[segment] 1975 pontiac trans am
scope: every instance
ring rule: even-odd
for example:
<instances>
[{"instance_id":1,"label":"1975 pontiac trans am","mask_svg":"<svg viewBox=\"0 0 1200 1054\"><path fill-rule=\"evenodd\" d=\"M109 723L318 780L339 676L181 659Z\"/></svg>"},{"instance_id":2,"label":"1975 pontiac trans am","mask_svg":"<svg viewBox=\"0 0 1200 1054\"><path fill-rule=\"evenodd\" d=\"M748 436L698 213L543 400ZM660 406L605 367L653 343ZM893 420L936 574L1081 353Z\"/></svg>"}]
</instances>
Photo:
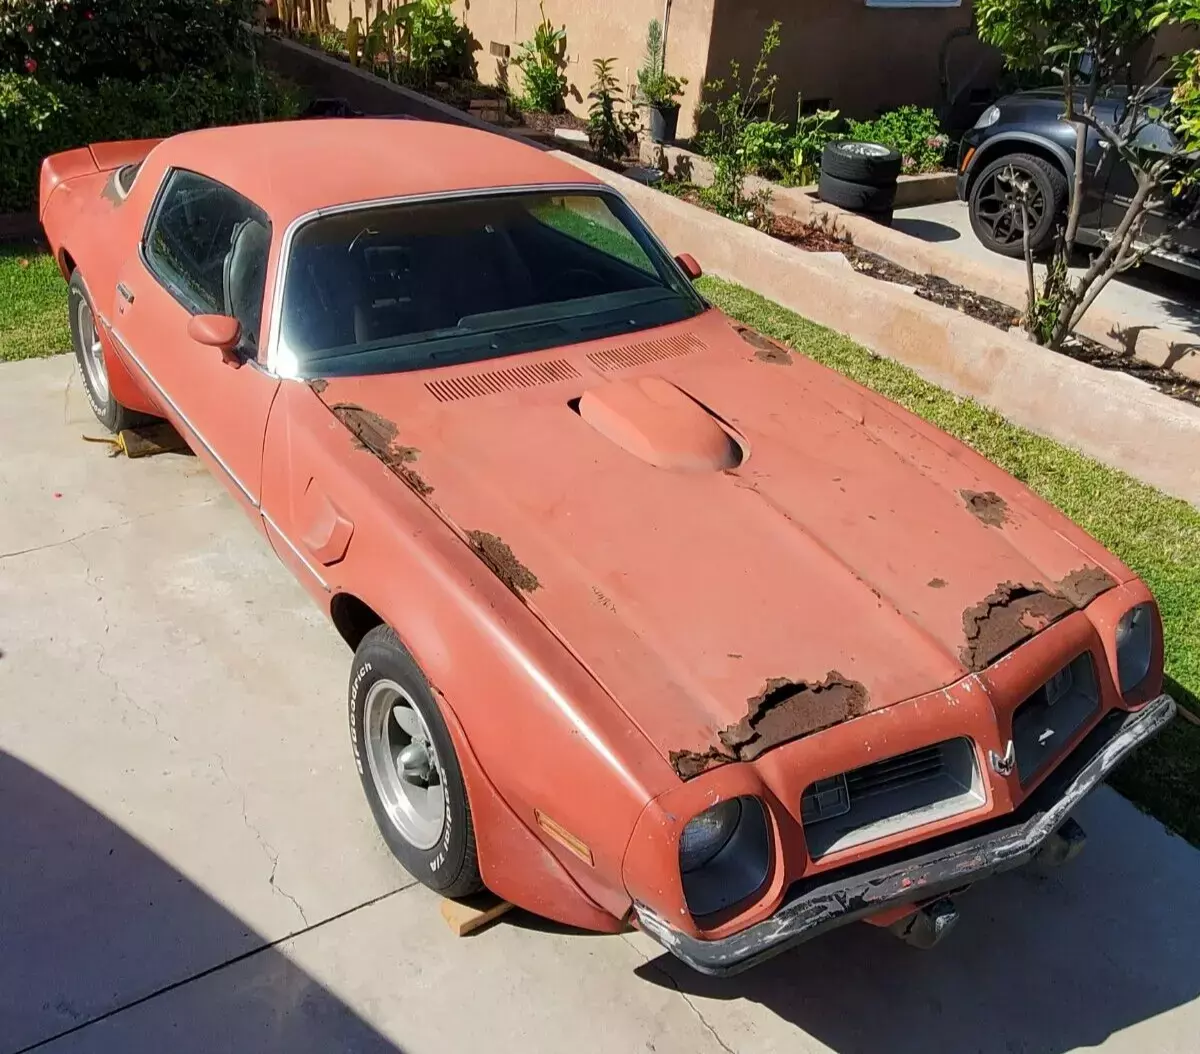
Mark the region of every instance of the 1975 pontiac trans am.
<instances>
[{"instance_id":1,"label":"1975 pontiac trans am","mask_svg":"<svg viewBox=\"0 0 1200 1054\"><path fill-rule=\"evenodd\" d=\"M70 322L86 392L101 423L117 431L147 414L168 419L221 481L354 651L348 689L348 729L366 797L385 841L403 866L447 897L488 889L542 916L602 932L636 924L697 970L727 975L835 925L863 918L929 945L956 920L952 894L995 872L1034 861L1062 862L1083 843L1070 811L1122 758L1171 719L1175 705L1162 691L1162 629L1154 597L1130 570L1071 522L971 450L895 405L721 315L692 288L700 268L689 255L673 259L620 195L565 160L489 133L422 122L334 120L198 131L159 142L101 144L48 157L41 172L41 221L69 286Z\"/></svg>"}]
</instances>

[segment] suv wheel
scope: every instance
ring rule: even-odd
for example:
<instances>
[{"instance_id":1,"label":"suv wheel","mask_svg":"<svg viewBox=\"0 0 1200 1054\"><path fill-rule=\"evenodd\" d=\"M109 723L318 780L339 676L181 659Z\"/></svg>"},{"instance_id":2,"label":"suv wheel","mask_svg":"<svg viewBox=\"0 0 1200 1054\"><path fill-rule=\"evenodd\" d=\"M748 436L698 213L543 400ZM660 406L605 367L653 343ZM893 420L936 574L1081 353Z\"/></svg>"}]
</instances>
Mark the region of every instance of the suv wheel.
<instances>
[{"instance_id":1,"label":"suv wheel","mask_svg":"<svg viewBox=\"0 0 1200 1054\"><path fill-rule=\"evenodd\" d=\"M987 165L976 180L970 195L969 211L972 228L982 244L990 250L1011 257L1023 257L1024 212L1028 211L1030 248L1035 254L1044 252L1053 241L1056 225L1065 210L1068 191L1066 176L1060 169L1040 157L1027 154L1011 154L999 158Z\"/></svg>"}]
</instances>

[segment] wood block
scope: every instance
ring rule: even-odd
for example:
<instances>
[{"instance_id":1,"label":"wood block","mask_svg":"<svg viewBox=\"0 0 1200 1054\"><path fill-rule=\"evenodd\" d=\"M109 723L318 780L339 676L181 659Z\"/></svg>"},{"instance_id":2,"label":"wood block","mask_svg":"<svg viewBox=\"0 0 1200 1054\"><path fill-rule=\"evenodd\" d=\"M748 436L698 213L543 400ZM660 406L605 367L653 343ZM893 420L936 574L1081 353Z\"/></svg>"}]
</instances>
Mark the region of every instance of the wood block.
<instances>
[{"instance_id":1,"label":"wood block","mask_svg":"<svg viewBox=\"0 0 1200 1054\"><path fill-rule=\"evenodd\" d=\"M514 907L511 903L500 899L489 893L484 893L463 901L456 901L444 898L441 903L441 914L456 936L463 937L490 923Z\"/></svg>"}]
</instances>

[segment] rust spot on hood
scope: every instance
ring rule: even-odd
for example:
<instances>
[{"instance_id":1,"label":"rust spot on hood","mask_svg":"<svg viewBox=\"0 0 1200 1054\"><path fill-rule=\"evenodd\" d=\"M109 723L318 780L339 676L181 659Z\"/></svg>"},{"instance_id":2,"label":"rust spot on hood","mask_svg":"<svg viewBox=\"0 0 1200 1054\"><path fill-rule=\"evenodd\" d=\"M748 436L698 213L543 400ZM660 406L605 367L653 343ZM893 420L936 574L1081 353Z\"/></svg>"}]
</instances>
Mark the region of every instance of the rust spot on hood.
<instances>
[{"instance_id":1,"label":"rust spot on hood","mask_svg":"<svg viewBox=\"0 0 1200 1054\"><path fill-rule=\"evenodd\" d=\"M354 404L338 403L329 408L355 436L359 447L369 451L419 495L425 497L432 493L434 489L409 465L420 456L416 448L399 445L397 441L397 426L382 415Z\"/></svg>"},{"instance_id":2,"label":"rust spot on hood","mask_svg":"<svg viewBox=\"0 0 1200 1054\"><path fill-rule=\"evenodd\" d=\"M1116 586L1117 582L1106 572L1098 567L1088 566L1072 572L1058 583L1058 590L1078 608L1082 609L1098 596Z\"/></svg>"},{"instance_id":3,"label":"rust spot on hood","mask_svg":"<svg viewBox=\"0 0 1200 1054\"><path fill-rule=\"evenodd\" d=\"M933 577L927 584L929 588L940 589L945 588L947 584L945 580L939 577Z\"/></svg>"},{"instance_id":4,"label":"rust spot on hood","mask_svg":"<svg viewBox=\"0 0 1200 1054\"><path fill-rule=\"evenodd\" d=\"M511 549L504 541L495 535L486 532L473 530L466 532L472 549L497 577L517 596L536 590L541 585L535 575L516 558Z\"/></svg>"},{"instance_id":5,"label":"rust spot on hood","mask_svg":"<svg viewBox=\"0 0 1200 1054\"><path fill-rule=\"evenodd\" d=\"M769 679L760 692L748 700L748 713L740 721L718 733L720 744L704 752L678 751L669 753L670 762L682 779L688 780L714 767L736 761L751 761L776 746L801 738L865 713L868 696L866 688L860 683L847 679L836 671L830 671L822 682L809 682L778 678Z\"/></svg>"},{"instance_id":6,"label":"rust spot on hood","mask_svg":"<svg viewBox=\"0 0 1200 1054\"><path fill-rule=\"evenodd\" d=\"M328 388L328 381L321 378L309 380L308 385L313 392L319 395L323 393Z\"/></svg>"},{"instance_id":7,"label":"rust spot on hood","mask_svg":"<svg viewBox=\"0 0 1200 1054\"><path fill-rule=\"evenodd\" d=\"M959 491L970 512L986 525L1000 527L1005 523L1008 517L1008 505L995 491L977 492L964 489Z\"/></svg>"},{"instance_id":8,"label":"rust spot on hood","mask_svg":"<svg viewBox=\"0 0 1200 1054\"><path fill-rule=\"evenodd\" d=\"M783 365L792 365L791 355L786 348L754 330L743 327L735 327L736 333L748 344L756 349L755 357L759 360L770 364Z\"/></svg>"},{"instance_id":9,"label":"rust spot on hood","mask_svg":"<svg viewBox=\"0 0 1200 1054\"><path fill-rule=\"evenodd\" d=\"M1099 595L1117 584L1114 579L1100 568L1090 566L1071 572L1052 591L1039 584L1028 586L1003 583L980 603L969 608L962 614L966 643L960 653L963 664L972 671L980 671L1017 646L1071 612L1082 609Z\"/></svg>"}]
</instances>

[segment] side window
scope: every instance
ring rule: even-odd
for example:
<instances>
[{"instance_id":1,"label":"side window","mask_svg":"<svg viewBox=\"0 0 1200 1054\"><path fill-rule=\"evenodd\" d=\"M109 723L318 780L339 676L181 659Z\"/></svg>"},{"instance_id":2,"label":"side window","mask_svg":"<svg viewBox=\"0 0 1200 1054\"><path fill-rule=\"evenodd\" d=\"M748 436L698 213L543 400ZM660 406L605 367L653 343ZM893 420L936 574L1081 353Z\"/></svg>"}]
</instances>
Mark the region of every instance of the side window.
<instances>
[{"instance_id":1,"label":"side window","mask_svg":"<svg viewBox=\"0 0 1200 1054\"><path fill-rule=\"evenodd\" d=\"M225 185L184 169L175 169L169 175L145 235L144 249L147 266L185 308L194 314L207 313L232 315L241 321L246 348L257 348L271 235L270 223L263 211Z\"/></svg>"}]
</instances>

